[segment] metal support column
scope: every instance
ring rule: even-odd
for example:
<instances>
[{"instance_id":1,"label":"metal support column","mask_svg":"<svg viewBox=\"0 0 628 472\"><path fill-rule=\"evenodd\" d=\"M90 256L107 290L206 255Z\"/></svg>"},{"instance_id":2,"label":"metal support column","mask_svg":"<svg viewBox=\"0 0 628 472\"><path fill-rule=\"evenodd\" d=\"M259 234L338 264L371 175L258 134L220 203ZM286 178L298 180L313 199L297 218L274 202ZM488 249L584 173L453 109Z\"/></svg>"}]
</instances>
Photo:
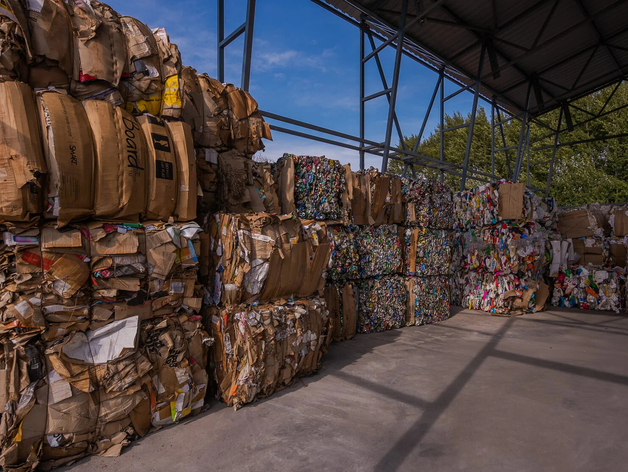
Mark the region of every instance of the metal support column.
<instances>
[{"instance_id":1,"label":"metal support column","mask_svg":"<svg viewBox=\"0 0 628 472\"><path fill-rule=\"evenodd\" d=\"M545 198L549 197L550 187L553 176L554 165L555 163L555 159L558 147L561 125L562 125L563 111L562 108L559 113L558 123L554 139L553 149L552 152L552 156L548 173L548 176L545 193Z\"/></svg>"},{"instance_id":2,"label":"metal support column","mask_svg":"<svg viewBox=\"0 0 628 472\"><path fill-rule=\"evenodd\" d=\"M243 65L242 69L241 88L246 91L249 91L253 41L253 35L255 14L256 0L248 0L247 5L244 36Z\"/></svg>"},{"instance_id":3,"label":"metal support column","mask_svg":"<svg viewBox=\"0 0 628 472\"><path fill-rule=\"evenodd\" d=\"M403 0L402 4L399 28L397 34L397 42L394 69L390 97L389 109L382 161L381 171L386 173L392 136L392 132L395 110L398 88L400 68L402 58L404 34L408 4L408 0Z\"/></svg>"},{"instance_id":4,"label":"metal support column","mask_svg":"<svg viewBox=\"0 0 628 472\"><path fill-rule=\"evenodd\" d=\"M217 75L220 82L225 82L225 48L244 33L244 44L242 68L241 88L248 92L250 84L250 75L252 58L253 36L255 13L256 0L247 0L246 18L244 22L225 38L225 0L217 0L217 19L218 25L217 32Z\"/></svg>"},{"instance_id":5,"label":"metal support column","mask_svg":"<svg viewBox=\"0 0 628 472\"><path fill-rule=\"evenodd\" d=\"M359 121L359 136L361 140L360 144L359 161L360 170L365 169L365 153L364 149L365 129L365 65L364 59L365 53L365 28L367 27L365 21L365 16L361 15L360 30L360 67L359 71L360 85L360 102L359 115L360 113Z\"/></svg>"},{"instance_id":6,"label":"metal support column","mask_svg":"<svg viewBox=\"0 0 628 472\"><path fill-rule=\"evenodd\" d=\"M444 117L445 97L444 93L445 89L444 78L444 70L441 68L439 74L441 78L440 83L440 128L439 132L440 136L439 151L439 157L441 162L444 162ZM444 174L441 169L440 176L441 184L444 180Z\"/></svg>"},{"instance_id":7,"label":"metal support column","mask_svg":"<svg viewBox=\"0 0 628 472\"><path fill-rule=\"evenodd\" d=\"M461 182L461 191L465 190L466 181L473 137L474 128L479 96L480 94L480 87L481 83L480 79L482 75L483 66L486 49L486 44L483 44L481 51L474 95L473 105L471 118L469 128L462 173Z\"/></svg>"},{"instance_id":8,"label":"metal support column","mask_svg":"<svg viewBox=\"0 0 628 472\"><path fill-rule=\"evenodd\" d=\"M500 130L503 146L505 152L507 171L507 175L511 175L511 168L510 157L506 143L505 133L503 127L504 122L502 121L500 111L497 107L497 115L498 123Z\"/></svg>"},{"instance_id":9,"label":"metal support column","mask_svg":"<svg viewBox=\"0 0 628 472\"><path fill-rule=\"evenodd\" d=\"M224 47L220 47L224 40L224 0L217 0L217 19L218 23L217 44L217 73L219 82L224 82L224 70L225 60Z\"/></svg>"},{"instance_id":10,"label":"metal support column","mask_svg":"<svg viewBox=\"0 0 628 472\"><path fill-rule=\"evenodd\" d=\"M526 106L523 114L520 134L518 146L517 151L517 155L514 172L513 171L512 179L513 183L518 181L523 159L523 155L525 151L524 146L525 135L526 131L526 127L529 126L528 121L528 111L530 102L530 98L532 90L531 83L528 88L526 102Z\"/></svg>"},{"instance_id":11,"label":"metal support column","mask_svg":"<svg viewBox=\"0 0 628 472\"><path fill-rule=\"evenodd\" d=\"M495 120L495 98L493 95L491 102L491 174L493 179L495 179Z\"/></svg>"}]
</instances>

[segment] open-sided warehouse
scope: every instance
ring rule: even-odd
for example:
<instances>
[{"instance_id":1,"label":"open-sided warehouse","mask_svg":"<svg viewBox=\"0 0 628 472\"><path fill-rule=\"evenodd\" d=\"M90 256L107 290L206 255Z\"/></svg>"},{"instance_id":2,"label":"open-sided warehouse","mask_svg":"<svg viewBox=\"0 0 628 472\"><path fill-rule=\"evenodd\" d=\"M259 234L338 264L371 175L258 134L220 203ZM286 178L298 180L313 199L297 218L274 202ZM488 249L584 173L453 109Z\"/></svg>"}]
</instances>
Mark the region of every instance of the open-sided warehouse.
<instances>
[{"instance_id":1,"label":"open-sided warehouse","mask_svg":"<svg viewBox=\"0 0 628 472\"><path fill-rule=\"evenodd\" d=\"M595 126L599 119L625 114L624 80L628 72L628 2L607 0L478 0L310 0L317 8L354 26L359 45L358 137L261 109L250 90L257 0L241 2L242 25L227 31L226 0L216 0L217 78L194 68L166 30L95 0L0 0L0 400L0 466L5 470L91 469L348 470L621 470L628 459L625 394L628 387L628 205L609 192L600 200L562 206L554 181L566 173L565 151L576 161L579 144L628 138L623 128ZM424 90L426 109L410 139L399 115L400 76L408 59L433 72L435 87ZM257 154L277 135L290 135L355 151L358 166L323 156L286 153L268 161ZM370 101L386 97L383 140L368 136L365 115ZM447 126L445 105L463 93L472 104L468 118ZM241 87L229 83L226 51L242 40ZM608 146L592 159L623 167L625 155ZM382 89L366 94L369 70ZM380 167L366 167L367 155L382 159ZM439 124L429 137L425 128L437 114Z\"/></svg>"}]
</instances>

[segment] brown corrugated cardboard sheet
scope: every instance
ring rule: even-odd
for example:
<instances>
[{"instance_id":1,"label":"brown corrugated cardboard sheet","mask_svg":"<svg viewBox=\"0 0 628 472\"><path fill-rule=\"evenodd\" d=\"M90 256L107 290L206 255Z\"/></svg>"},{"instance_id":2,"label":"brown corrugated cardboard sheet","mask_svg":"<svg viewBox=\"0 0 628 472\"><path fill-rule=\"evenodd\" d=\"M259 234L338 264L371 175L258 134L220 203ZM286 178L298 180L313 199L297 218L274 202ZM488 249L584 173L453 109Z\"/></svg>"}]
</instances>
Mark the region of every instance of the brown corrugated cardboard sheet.
<instances>
[{"instance_id":1,"label":"brown corrugated cardboard sheet","mask_svg":"<svg viewBox=\"0 0 628 472\"><path fill-rule=\"evenodd\" d=\"M178 169L172 140L163 121L151 115L141 115L138 120L146 139L148 151L148 174L146 218L151 219L166 221L172 216L176 208L178 192Z\"/></svg>"},{"instance_id":2,"label":"brown corrugated cardboard sheet","mask_svg":"<svg viewBox=\"0 0 628 472\"><path fill-rule=\"evenodd\" d=\"M60 227L71 221L86 218L93 214L93 179L94 153L92 137L87 116L81 102L60 92L43 92L38 95L39 115L44 138L44 152L48 173L46 191L47 199L44 217L57 220Z\"/></svg>"},{"instance_id":3,"label":"brown corrugated cardboard sheet","mask_svg":"<svg viewBox=\"0 0 628 472\"><path fill-rule=\"evenodd\" d=\"M144 135L136 119L122 108L113 106L105 101L89 100L83 102L93 134L96 159L95 165L94 200L94 216L101 218L137 220L146 207L146 186L148 162L148 153Z\"/></svg>"},{"instance_id":4,"label":"brown corrugated cardboard sheet","mask_svg":"<svg viewBox=\"0 0 628 472\"><path fill-rule=\"evenodd\" d=\"M614 232L615 236L622 237L628 235L628 216L627 212L628 210L624 207L617 209L614 213Z\"/></svg>"},{"instance_id":5,"label":"brown corrugated cardboard sheet","mask_svg":"<svg viewBox=\"0 0 628 472\"><path fill-rule=\"evenodd\" d=\"M178 177L178 187L177 204L174 212L177 221L188 221L196 218L197 189L196 168L196 161L191 127L185 122L167 122L166 127L171 136L177 161Z\"/></svg>"},{"instance_id":6,"label":"brown corrugated cardboard sheet","mask_svg":"<svg viewBox=\"0 0 628 472\"><path fill-rule=\"evenodd\" d=\"M244 305L225 308L212 317L212 335L216 340L213 349L216 374L222 399L228 405L237 408L258 398L263 398L294 383L301 376L312 374L317 370L323 353L327 351L331 338L329 331L330 320L323 300L318 298L298 299L292 302L280 300L275 303L256 306ZM239 318L247 319L247 323L240 323Z\"/></svg>"},{"instance_id":7,"label":"brown corrugated cardboard sheet","mask_svg":"<svg viewBox=\"0 0 628 472\"><path fill-rule=\"evenodd\" d=\"M63 3L49 0L41 2L26 2L26 13L29 19L30 36L33 59L29 69L29 85L34 88L47 88L51 86L68 89L73 72L74 62L74 42L70 17Z\"/></svg>"},{"instance_id":8,"label":"brown corrugated cardboard sheet","mask_svg":"<svg viewBox=\"0 0 628 472\"><path fill-rule=\"evenodd\" d=\"M330 318L331 332L331 336L335 342L354 338L356 333L356 324L357 320L354 293L354 284L347 284L345 285L329 285L325 287L324 294L326 303Z\"/></svg>"},{"instance_id":9,"label":"brown corrugated cardboard sheet","mask_svg":"<svg viewBox=\"0 0 628 472\"><path fill-rule=\"evenodd\" d=\"M498 215L503 219L521 219L523 216L523 200L526 183L504 183L499 185Z\"/></svg>"},{"instance_id":10,"label":"brown corrugated cardboard sheet","mask_svg":"<svg viewBox=\"0 0 628 472\"><path fill-rule=\"evenodd\" d=\"M2 50L2 55L0 58L0 79L5 80L19 80L26 81L28 73L27 64L31 63L32 57L30 46L30 37L27 19L19 0L3 0L0 4L0 28L3 33L0 42L0 50Z\"/></svg>"},{"instance_id":11,"label":"brown corrugated cardboard sheet","mask_svg":"<svg viewBox=\"0 0 628 472\"><path fill-rule=\"evenodd\" d=\"M34 95L28 86L19 82L0 82L0 189L0 218L9 221L20 221L29 219L42 211L43 199L43 174L47 171L42 151L40 137L40 129Z\"/></svg>"},{"instance_id":12,"label":"brown corrugated cardboard sheet","mask_svg":"<svg viewBox=\"0 0 628 472\"><path fill-rule=\"evenodd\" d=\"M595 234L594 230L590 229L589 214L587 209L574 211L561 214L558 221L558 229L564 239L592 236Z\"/></svg>"},{"instance_id":13,"label":"brown corrugated cardboard sheet","mask_svg":"<svg viewBox=\"0 0 628 472\"><path fill-rule=\"evenodd\" d=\"M328 263L330 252L325 223L294 219L290 217L278 217L263 213L255 215L235 215L221 214L218 221L213 221L210 227L210 236L214 238L214 246L210 249L216 261L222 257L222 265L224 269L221 273L210 274L210 280L217 278L216 284L219 292L219 297L224 303L233 304L256 301L266 301L283 297L287 298L292 296L309 297L321 291L323 282L322 274Z\"/></svg>"}]
</instances>

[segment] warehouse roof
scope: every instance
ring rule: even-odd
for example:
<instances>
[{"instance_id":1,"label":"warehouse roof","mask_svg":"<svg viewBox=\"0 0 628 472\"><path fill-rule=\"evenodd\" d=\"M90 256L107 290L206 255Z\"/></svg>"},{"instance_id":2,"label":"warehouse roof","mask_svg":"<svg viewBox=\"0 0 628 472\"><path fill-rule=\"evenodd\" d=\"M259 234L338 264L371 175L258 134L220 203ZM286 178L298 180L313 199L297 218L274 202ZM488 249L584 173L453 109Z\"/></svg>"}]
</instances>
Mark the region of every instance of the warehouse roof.
<instances>
[{"instance_id":1,"label":"warehouse roof","mask_svg":"<svg viewBox=\"0 0 628 472\"><path fill-rule=\"evenodd\" d=\"M528 94L530 99L528 111L535 116L560 106L562 102L588 94L625 78L628 72L628 0L409 0L405 34L404 46L425 61L438 68L445 67L447 73L468 85L477 77L482 50L486 50L481 81L481 93L488 98L495 96L512 112L525 110ZM387 37L393 36L398 28L403 0L325 0L325 2L359 21L363 13L368 17L369 25Z\"/></svg>"}]
</instances>

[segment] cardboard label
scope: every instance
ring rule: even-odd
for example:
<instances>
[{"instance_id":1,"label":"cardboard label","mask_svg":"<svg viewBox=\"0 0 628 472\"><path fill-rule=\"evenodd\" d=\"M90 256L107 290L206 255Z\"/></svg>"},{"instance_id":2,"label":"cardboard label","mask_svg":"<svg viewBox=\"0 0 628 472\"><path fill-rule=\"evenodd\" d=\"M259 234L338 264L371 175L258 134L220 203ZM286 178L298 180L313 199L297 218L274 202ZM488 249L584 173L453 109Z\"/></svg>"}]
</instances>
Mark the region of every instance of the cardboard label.
<instances>
[{"instance_id":1,"label":"cardboard label","mask_svg":"<svg viewBox=\"0 0 628 472\"><path fill-rule=\"evenodd\" d=\"M155 133L151 133L151 137L153 142L154 149L164 152L171 152L171 148L168 136L161 134Z\"/></svg>"},{"instance_id":2,"label":"cardboard label","mask_svg":"<svg viewBox=\"0 0 628 472\"><path fill-rule=\"evenodd\" d=\"M173 163L159 160L156 160L156 178L160 179L173 180L174 178L174 168Z\"/></svg>"}]
</instances>

